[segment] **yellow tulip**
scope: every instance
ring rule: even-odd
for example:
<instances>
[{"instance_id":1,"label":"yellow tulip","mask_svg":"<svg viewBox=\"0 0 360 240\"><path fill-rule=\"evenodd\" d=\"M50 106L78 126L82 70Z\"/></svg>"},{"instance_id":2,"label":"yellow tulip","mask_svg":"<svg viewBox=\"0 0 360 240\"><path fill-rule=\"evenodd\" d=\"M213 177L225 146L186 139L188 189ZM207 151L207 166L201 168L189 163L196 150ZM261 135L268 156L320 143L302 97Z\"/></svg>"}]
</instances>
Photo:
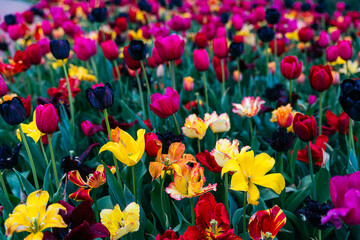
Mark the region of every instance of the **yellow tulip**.
<instances>
[{"instance_id":1,"label":"yellow tulip","mask_svg":"<svg viewBox=\"0 0 360 240\"><path fill-rule=\"evenodd\" d=\"M226 132L230 130L230 121L229 117L227 113L222 113L219 117L215 111L211 114L206 113L204 118L205 122L205 124L210 126L210 128L214 134L215 133Z\"/></svg>"},{"instance_id":2,"label":"yellow tulip","mask_svg":"<svg viewBox=\"0 0 360 240\"><path fill-rule=\"evenodd\" d=\"M239 145L239 141L235 139L232 143L229 139L219 139L216 143L215 148L211 151L211 155L213 155L215 160L220 167L223 167L226 163L226 162L235 157L235 155L239 153L239 148L238 150Z\"/></svg>"},{"instance_id":3,"label":"yellow tulip","mask_svg":"<svg viewBox=\"0 0 360 240\"><path fill-rule=\"evenodd\" d=\"M99 154L104 151L109 151L113 153L116 159L117 159L123 163L128 166L132 166L136 165L143 155L145 150L145 137L144 139L145 132L144 128L137 131L137 141L134 140L131 135L117 127L116 129L112 129L111 131L113 142L108 142L100 149Z\"/></svg>"},{"instance_id":4,"label":"yellow tulip","mask_svg":"<svg viewBox=\"0 0 360 240\"><path fill-rule=\"evenodd\" d=\"M33 116L33 121L28 124L27 124L22 123L20 124L23 130L24 134L33 139L35 143L37 143L41 137L45 135L44 133L40 132L41 131L37 128L36 121L36 111L34 111ZM16 134L18 139L21 141L20 131L21 130L17 129Z\"/></svg>"},{"instance_id":5,"label":"yellow tulip","mask_svg":"<svg viewBox=\"0 0 360 240\"><path fill-rule=\"evenodd\" d=\"M229 160L225 165L222 170L221 174L229 172L234 172L231 182L231 189L237 191L243 191L247 192L247 197L249 204L256 205L258 204L258 200L260 196L260 193L256 185L258 185L269 188L273 190L279 195L285 187L285 182L284 178L280 173L276 173L264 175L272 169L275 163L275 160L265 153L262 153L255 156L253 151L244 151L238 154L237 154L236 158Z\"/></svg>"},{"instance_id":6,"label":"yellow tulip","mask_svg":"<svg viewBox=\"0 0 360 240\"><path fill-rule=\"evenodd\" d=\"M78 78L80 81L97 82L97 80L95 76L91 74L90 74L89 70L81 66L76 66L72 64L70 64L70 67L68 71L70 77Z\"/></svg>"},{"instance_id":7,"label":"yellow tulip","mask_svg":"<svg viewBox=\"0 0 360 240\"><path fill-rule=\"evenodd\" d=\"M195 115L197 114L191 114L185 119L185 123L184 127L182 127L183 134L188 137L191 138L197 138L201 140L204 136L206 132L208 125L206 125L204 121L200 118Z\"/></svg>"},{"instance_id":8,"label":"yellow tulip","mask_svg":"<svg viewBox=\"0 0 360 240\"><path fill-rule=\"evenodd\" d=\"M42 231L48 228L63 228L67 227L61 216L58 214L60 209L66 211L66 208L60 204L56 203L50 205L46 208L49 199L49 195L47 191L38 190L30 194L27 199L26 204L20 204L16 206L12 214L9 214L9 218L5 222L6 236L12 236L14 232L22 232L26 231L31 233L23 240L39 240L43 239L43 235Z\"/></svg>"},{"instance_id":9,"label":"yellow tulip","mask_svg":"<svg viewBox=\"0 0 360 240\"><path fill-rule=\"evenodd\" d=\"M111 240L116 240L129 233L130 232L134 232L138 231L140 224L139 220L140 214L140 209L139 205L132 201L122 212L118 204L113 209L104 209L100 212L101 222L109 231Z\"/></svg>"}]
</instances>

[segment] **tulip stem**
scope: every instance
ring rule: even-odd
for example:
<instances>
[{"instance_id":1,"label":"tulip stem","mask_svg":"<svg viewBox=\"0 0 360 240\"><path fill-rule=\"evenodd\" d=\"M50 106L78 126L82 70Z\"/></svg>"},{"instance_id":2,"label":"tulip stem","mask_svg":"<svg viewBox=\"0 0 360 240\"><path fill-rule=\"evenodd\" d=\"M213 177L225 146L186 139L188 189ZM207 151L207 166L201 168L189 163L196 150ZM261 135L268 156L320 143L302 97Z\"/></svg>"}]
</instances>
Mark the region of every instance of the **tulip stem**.
<instances>
[{"instance_id":1,"label":"tulip stem","mask_svg":"<svg viewBox=\"0 0 360 240\"><path fill-rule=\"evenodd\" d=\"M108 134L109 141L113 142L112 141L112 138L110 126L109 122L108 117L107 109L105 108L103 112L104 114L105 121ZM122 186L121 176L120 174L120 170L118 165L118 161L114 156L113 154L114 167L115 165L116 173L119 185Z\"/></svg>"},{"instance_id":2,"label":"tulip stem","mask_svg":"<svg viewBox=\"0 0 360 240\"><path fill-rule=\"evenodd\" d=\"M39 97L40 96L42 96L43 92L42 81L41 76L40 65L37 65L36 68L38 77L38 81L40 93Z\"/></svg>"},{"instance_id":3,"label":"tulip stem","mask_svg":"<svg viewBox=\"0 0 360 240\"><path fill-rule=\"evenodd\" d=\"M228 212L229 216L230 216L229 202L228 199L229 190L228 186L229 184L228 177L228 173L225 173L224 183L225 191L225 206Z\"/></svg>"},{"instance_id":4,"label":"tulip stem","mask_svg":"<svg viewBox=\"0 0 360 240\"><path fill-rule=\"evenodd\" d=\"M146 84L147 91L148 95L148 100L150 104L150 100L151 94L150 87L146 71L144 64L144 61L140 61L141 66L143 73Z\"/></svg>"},{"instance_id":5,"label":"tulip stem","mask_svg":"<svg viewBox=\"0 0 360 240\"><path fill-rule=\"evenodd\" d=\"M252 142L253 134L253 128L252 119L251 118L247 118L249 119L250 133L250 144Z\"/></svg>"},{"instance_id":6,"label":"tulip stem","mask_svg":"<svg viewBox=\"0 0 360 240\"><path fill-rule=\"evenodd\" d=\"M198 142L197 146L198 144L198 153L202 152L201 151L201 147L200 142L202 140L198 139L197 143Z\"/></svg>"},{"instance_id":7,"label":"tulip stem","mask_svg":"<svg viewBox=\"0 0 360 240\"><path fill-rule=\"evenodd\" d=\"M42 153L43 153L46 165L47 167L49 163L48 160L45 150L41 137L40 136L39 143L40 141L40 146Z\"/></svg>"},{"instance_id":8,"label":"tulip stem","mask_svg":"<svg viewBox=\"0 0 360 240\"><path fill-rule=\"evenodd\" d=\"M205 71L203 71L202 74L204 86L205 98L207 112L209 113L209 103L208 98L207 85L207 81Z\"/></svg>"},{"instance_id":9,"label":"tulip stem","mask_svg":"<svg viewBox=\"0 0 360 240\"><path fill-rule=\"evenodd\" d=\"M176 86L175 73L175 65L173 61L170 61L169 64L169 68L171 76L172 86L173 89L176 90Z\"/></svg>"},{"instance_id":10,"label":"tulip stem","mask_svg":"<svg viewBox=\"0 0 360 240\"><path fill-rule=\"evenodd\" d=\"M30 163L31 168L33 176L36 189L39 189L39 185L38 181L35 167L34 162L32 157L31 152L26 139L22 128L20 123L19 128L21 136L22 139L25 146Z\"/></svg>"},{"instance_id":11,"label":"tulip stem","mask_svg":"<svg viewBox=\"0 0 360 240\"><path fill-rule=\"evenodd\" d=\"M241 81L240 76L241 78L240 63L240 58L239 58L235 61L237 62L238 76L238 80L237 85L238 83L239 98L241 98Z\"/></svg>"},{"instance_id":12,"label":"tulip stem","mask_svg":"<svg viewBox=\"0 0 360 240\"><path fill-rule=\"evenodd\" d=\"M180 134L180 130L178 122L176 117L174 113L172 116L173 116L176 127L177 134Z\"/></svg>"},{"instance_id":13,"label":"tulip stem","mask_svg":"<svg viewBox=\"0 0 360 240\"><path fill-rule=\"evenodd\" d=\"M225 68L224 63L225 59L221 59L220 62L221 60L221 64L222 78L221 87L222 91L222 95L226 94L225 93Z\"/></svg>"},{"instance_id":14,"label":"tulip stem","mask_svg":"<svg viewBox=\"0 0 360 240\"><path fill-rule=\"evenodd\" d=\"M194 207L193 198L189 198L190 200L191 214L192 225L194 226L195 224L195 216Z\"/></svg>"},{"instance_id":15,"label":"tulip stem","mask_svg":"<svg viewBox=\"0 0 360 240\"><path fill-rule=\"evenodd\" d=\"M348 141L349 146L348 150L349 148L349 158L350 156L350 150L351 148L353 152L356 156L355 152L355 148L353 134L353 122L351 118L349 120L349 141Z\"/></svg>"},{"instance_id":16,"label":"tulip stem","mask_svg":"<svg viewBox=\"0 0 360 240\"><path fill-rule=\"evenodd\" d=\"M246 213L247 197L247 193L245 190L243 200L243 231L244 237L243 235L244 240L246 240L247 233L246 228Z\"/></svg>"},{"instance_id":17,"label":"tulip stem","mask_svg":"<svg viewBox=\"0 0 360 240\"><path fill-rule=\"evenodd\" d=\"M138 86L140 97L141 104L144 117L144 119L147 119L146 114L145 106L144 101L144 99L142 91L141 84L138 72L137 71L136 69L135 71L136 77L138 85Z\"/></svg>"},{"instance_id":18,"label":"tulip stem","mask_svg":"<svg viewBox=\"0 0 360 240\"><path fill-rule=\"evenodd\" d=\"M291 106L292 100L292 84L293 86L292 81L291 79L289 82L289 102Z\"/></svg>"},{"instance_id":19,"label":"tulip stem","mask_svg":"<svg viewBox=\"0 0 360 240\"><path fill-rule=\"evenodd\" d=\"M276 75L277 71L277 41L276 34L276 30L275 23L273 27L273 28L275 36L274 39L274 56L275 68L274 75L276 78L277 73Z\"/></svg>"},{"instance_id":20,"label":"tulip stem","mask_svg":"<svg viewBox=\"0 0 360 240\"><path fill-rule=\"evenodd\" d=\"M266 61L266 81L268 81L269 71L269 64L268 66L269 60L269 53L268 49L269 47L269 43L265 43L265 47Z\"/></svg>"},{"instance_id":21,"label":"tulip stem","mask_svg":"<svg viewBox=\"0 0 360 240\"><path fill-rule=\"evenodd\" d=\"M49 147L50 148L50 152L52 164L54 175L56 183L57 190L59 187L59 181L57 171L55 159L54 155L53 148L50 135L51 134L47 134Z\"/></svg>"},{"instance_id":22,"label":"tulip stem","mask_svg":"<svg viewBox=\"0 0 360 240\"><path fill-rule=\"evenodd\" d=\"M5 183L1 172L0 173L0 179L2 187L4 193L6 198L9 200L9 196L7 191Z\"/></svg>"},{"instance_id":23,"label":"tulip stem","mask_svg":"<svg viewBox=\"0 0 360 240\"><path fill-rule=\"evenodd\" d=\"M90 61L95 75L97 80L100 81L99 79L97 67L95 63L94 58L90 58Z\"/></svg>"},{"instance_id":24,"label":"tulip stem","mask_svg":"<svg viewBox=\"0 0 360 240\"><path fill-rule=\"evenodd\" d=\"M322 133L322 94L320 91L319 96L319 135L323 134Z\"/></svg>"},{"instance_id":25,"label":"tulip stem","mask_svg":"<svg viewBox=\"0 0 360 240\"><path fill-rule=\"evenodd\" d=\"M312 195L314 200L317 201L317 197L316 188L314 177L313 168L313 164L311 152L310 141L306 144L308 145L308 150L309 166L310 174L312 185Z\"/></svg>"},{"instance_id":26,"label":"tulip stem","mask_svg":"<svg viewBox=\"0 0 360 240\"><path fill-rule=\"evenodd\" d=\"M120 71L116 62L116 60L113 61L114 67L118 76L119 86L120 95L122 96L123 95L122 88L121 78Z\"/></svg>"},{"instance_id":27,"label":"tulip stem","mask_svg":"<svg viewBox=\"0 0 360 240\"><path fill-rule=\"evenodd\" d=\"M161 206L162 213L164 218L163 221L164 219L164 224L166 224L165 212L164 201L164 193L163 195L164 190L164 186L166 175L166 171L164 171L164 176L162 177L161 186L160 194ZM168 226L167 227L166 225L165 230L168 230Z\"/></svg>"},{"instance_id":28,"label":"tulip stem","mask_svg":"<svg viewBox=\"0 0 360 240\"><path fill-rule=\"evenodd\" d=\"M72 134L74 138L75 136L75 125L74 121L75 119L74 112L74 108L72 96L71 88L69 80L67 71L64 60L62 60L62 63L65 76L67 84L68 96L69 103L70 105L71 120L71 124Z\"/></svg>"},{"instance_id":29,"label":"tulip stem","mask_svg":"<svg viewBox=\"0 0 360 240\"><path fill-rule=\"evenodd\" d=\"M133 191L135 202L136 204L137 202L137 198L136 187L135 172L135 165L131 167L132 169L132 175L133 187Z\"/></svg>"},{"instance_id":30,"label":"tulip stem","mask_svg":"<svg viewBox=\"0 0 360 240\"><path fill-rule=\"evenodd\" d=\"M280 162L280 173L282 176L284 171L283 168L284 163L283 160L283 152L278 152L278 153L280 156L279 160ZM284 191L283 190L280 194L280 201L281 207L284 207L284 201L286 192Z\"/></svg>"},{"instance_id":31,"label":"tulip stem","mask_svg":"<svg viewBox=\"0 0 360 240\"><path fill-rule=\"evenodd\" d=\"M318 240L322 240L321 231L322 230L318 229Z\"/></svg>"}]
</instances>

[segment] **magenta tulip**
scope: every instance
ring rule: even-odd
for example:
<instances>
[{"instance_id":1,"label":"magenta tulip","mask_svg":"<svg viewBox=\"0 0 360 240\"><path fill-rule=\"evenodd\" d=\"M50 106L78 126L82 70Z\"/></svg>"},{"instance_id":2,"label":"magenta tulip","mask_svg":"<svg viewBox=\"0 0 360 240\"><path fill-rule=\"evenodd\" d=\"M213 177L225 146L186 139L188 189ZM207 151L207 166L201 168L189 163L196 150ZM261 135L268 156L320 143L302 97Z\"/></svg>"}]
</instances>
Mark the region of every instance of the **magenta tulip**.
<instances>
[{"instance_id":1,"label":"magenta tulip","mask_svg":"<svg viewBox=\"0 0 360 240\"><path fill-rule=\"evenodd\" d=\"M338 59L339 54L339 50L337 46L335 45L336 46L331 46L326 49L326 57L327 61L331 62L336 61L337 57Z\"/></svg>"},{"instance_id":2,"label":"magenta tulip","mask_svg":"<svg viewBox=\"0 0 360 240\"><path fill-rule=\"evenodd\" d=\"M36 123L37 127L42 133L51 134L53 133L57 130L58 126L59 118L58 113L53 104L49 103L48 104L42 105L38 105L36 109Z\"/></svg>"},{"instance_id":3,"label":"magenta tulip","mask_svg":"<svg viewBox=\"0 0 360 240\"><path fill-rule=\"evenodd\" d=\"M179 59L182 55L184 50L185 41L175 34L165 37L160 37L156 38L155 43L155 47L160 58L165 62Z\"/></svg>"},{"instance_id":4,"label":"magenta tulip","mask_svg":"<svg viewBox=\"0 0 360 240\"><path fill-rule=\"evenodd\" d=\"M75 53L77 58L83 61L88 61L90 57L94 56L97 52L97 50L96 41L87 38L81 37L77 38L76 38L74 43L73 50Z\"/></svg>"},{"instance_id":5,"label":"magenta tulip","mask_svg":"<svg viewBox=\"0 0 360 240\"><path fill-rule=\"evenodd\" d=\"M180 97L177 91L169 87L167 87L164 95L160 94L161 93L156 93L151 96L151 104L149 104L150 108L150 110L154 112L158 117L162 118L166 118L172 115L178 111L180 102Z\"/></svg>"},{"instance_id":6,"label":"magenta tulip","mask_svg":"<svg viewBox=\"0 0 360 240\"><path fill-rule=\"evenodd\" d=\"M101 43L101 47L104 55L106 59L112 61L118 58L119 53L118 48L114 41L112 40L108 40L106 41Z\"/></svg>"},{"instance_id":7,"label":"magenta tulip","mask_svg":"<svg viewBox=\"0 0 360 240\"><path fill-rule=\"evenodd\" d=\"M350 41L346 40L341 40L343 41L338 41L338 44L337 44L339 52L339 56L344 60L346 61L351 59L353 54L352 45Z\"/></svg>"},{"instance_id":8,"label":"magenta tulip","mask_svg":"<svg viewBox=\"0 0 360 240\"><path fill-rule=\"evenodd\" d=\"M330 41L329 36L325 30L321 31L319 36L318 43L319 46L325 48L328 46Z\"/></svg>"},{"instance_id":9,"label":"magenta tulip","mask_svg":"<svg viewBox=\"0 0 360 240\"><path fill-rule=\"evenodd\" d=\"M227 41L225 37L221 38L217 38L213 39L213 51L215 56L219 58L225 58L227 56L228 52L228 50Z\"/></svg>"},{"instance_id":10,"label":"magenta tulip","mask_svg":"<svg viewBox=\"0 0 360 240\"><path fill-rule=\"evenodd\" d=\"M194 65L197 70L197 71L204 72L202 71L207 71L209 67L209 57L207 51L204 49L195 49L193 53L193 57Z\"/></svg>"},{"instance_id":11,"label":"magenta tulip","mask_svg":"<svg viewBox=\"0 0 360 240\"><path fill-rule=\"evenodd\" d=\"M0 74L0 98L7 94L8 90L7 86L2 76Z\"/></svg>"}]
</instances>

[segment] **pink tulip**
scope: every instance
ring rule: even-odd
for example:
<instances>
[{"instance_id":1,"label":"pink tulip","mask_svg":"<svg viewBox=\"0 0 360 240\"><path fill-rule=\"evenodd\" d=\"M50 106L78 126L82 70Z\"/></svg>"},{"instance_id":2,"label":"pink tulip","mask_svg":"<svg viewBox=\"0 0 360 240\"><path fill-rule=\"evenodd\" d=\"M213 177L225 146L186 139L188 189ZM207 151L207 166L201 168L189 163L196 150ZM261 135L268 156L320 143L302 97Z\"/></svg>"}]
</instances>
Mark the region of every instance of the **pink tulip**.
<instances>
[{"instance_id":1,"label":"pink tulip","mask_svg":"<svg viewBox=\"0 0 360 240\"><path fill-rule=\"evenodd\" d=\"M337 46L335 45L336 46L331 46L326 49L326 57L327 61L331 62L336 61L337 57L338 59L339 54L339 50Z\"/></svg>"},{"instance_id":2,"label":"pink tulip","mask_svg":"<svg viewBox=\"0 0 360 240\"><path fill-rule=\"evenodd\" d=\"M94 56L97 52L97 50L96 41L82 37L77 37L79 38L76 38L74 43L73 50L75 53L77 58L83 61L88 61L90 57Z\"/></svg>"},{"instance_id":3,"label":"pink tulip","mask_svg":"<svg viewBox=\"0 0 360 240\"><path fill-rule=\"evenodd\" d=\"M2 76L0 74L0 98L7 94L8 90L7 86Z\"/></svg>"},{"instance_id":4,"label":"pink tulip","mask_svg":"<svg viewBox=\"0 0 360 240\"><path fill-rule=\"evenodd\" d=\"M350 41L346 40L341 40L343 41L339 41L337 45L339 51L339 55L342 59L346 61L351 59L353 54L352 45Z\"/></svg>"},{"instance_id":5,"label":"pink tulip","mask_svg":"<svg viewBox=\"0 0 360 240\"><path fill-rule=\"evenodd\" d=\"M118 48L114 41L112 40L108 40L106 41L101 43L101 47L104 55L106 59L110 60L111 61L117 59L119 54Z\"/></svg>"},{"instance_id":6,"label":"pink tulip","mask_svg":"<svg viewBox=\"0 0 360 240\"><path fill-rule=\"evenodd\" d=\"M202 71L207 71L209 67L209 57L207 51L204 49L195 49L193 53L193 57L194 65L197 70L197 71L204 72Z\"/></svg>"},{"instance_id":7,"label":"pink tulip","mask_svg":"<svg viewBox=\"0 0 360 240\"><path fill-rule=\"evenodd\" d=\"M156 38L155 43L155 47L160 58L165 62L179 59L182 55L184 50L185 41L175 34L165 37L160 37Z\"/></svg>"},{"instance_id":8,"label":"pink tulip","mask_svg":"<svg viewBox=\"0 0 360 240\"><path fill-rule=\"evenodd\" d=\"M329 36L325 30L321 31L319 36L318 43L319 46L325 48L328 46L330 41Z\"/></svg>"},{"instance_id":9,"label":"pink tulip","mask_svg":"<svg viewBox=\"0 0 360 240\"><path fill-rule=\"evenodd\" d=\"M227 41L225 37L221 38L217 38L213 40L213 47L214 55L219 58L225 58L227 56L228 52L228 50Z\"/></svg>"}]
</instances>

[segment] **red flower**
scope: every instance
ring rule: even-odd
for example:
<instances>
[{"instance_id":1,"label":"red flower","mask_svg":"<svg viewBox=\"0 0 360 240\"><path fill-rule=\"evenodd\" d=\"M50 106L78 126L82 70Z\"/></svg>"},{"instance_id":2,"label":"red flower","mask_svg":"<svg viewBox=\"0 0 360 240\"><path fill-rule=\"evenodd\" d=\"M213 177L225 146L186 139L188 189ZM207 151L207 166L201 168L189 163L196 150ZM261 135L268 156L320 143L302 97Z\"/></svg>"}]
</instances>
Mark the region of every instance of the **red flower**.
<instances>
[{"instance_id":1,"label":"red flower","mask_svg":"<svg viewBox=\"0 0 360 240\"><path fill-rule=\"evenodd\" d=\"M270 239L274 239L277 234L281 228L285 225L286 221L286 217L282 210L276 205L273 208L256 212L254 215L252 215L249 221L248 231L251 238L255 240Z\"/></svg>"},{"instance_id":2,"label":"red flower","mask_svg":"<svg viewBox=\"0 0 360 240\"><path fill-rule=\"evenodd\" d=\"M141 67L141 62L133 59L130 55L128 51L129 46L126 46L123 51L124 58L126 66L130 69L135 71L136 70L140 69Z\"/></svg>"},{"instance_id":3,"label":"red flower","mask_svg":"<svg viewBox=\"0 0 360 240\"><path fill-rule=\"evenodd\" d=\"M326 163L329 157L329 155L325 152L326 148L325 142L326 144L328 140L328 137L324 135L320 135L316 140L314 145L310 142L311 153L312 159L314 165L320 166ZM299 150L297 156L297 160L309 163L308 150L308 146L305 146L305 149Z\"/></svg>"},{"instance_id":4,"label":"red flower","mask_svg":"<svg viewBox=\"0 0 360 240\"><path fill-rule=\"evenodd\" d=\"M190 226L183 235L183 240L197 240L202 239L241 240L241 238L235 235L232 228L230 230L230 225L228 213L223 203L217 203L213 195L208 192L200 197L198 202L194 210L196 217L196 226Z\"/></svg>"},{"instance_id":5,"label":"red flower","mask_svg":"<svg viewBox=\"0 0 360 240\"><path fill-rule=\"evenodd\" d=\"M145 136L145 150L148 156L152 157L156 157L159 150L160 148L161 150L161 145L157 144L157 141L160 141L155 133L146 133Z\"/></svg>"},{"instance_id":6,"label":"red flower","mask_svg":"<svg viewBox=\"0 0 360 240\"><path fill-rule=\"evenodd\" d=\"M104 130L101 125L92 124L90 121L86 120L81 123L81 128L83 132L86 136L91 136L97 132L102 131Z\"/></svg>"},{"instance_id":7,"label":"red flower","mask_svg":"<svg viewBox=\"0 0 360 240\"><path fill-rule=\"evenodd\" d=\"M101 42L101 47L104 55L106 59L112 61L118 58L119 52L118 53L118 48L114 41L112 40L106 40L108 41Z\"/></svg>"},{"instance_id":8,"label":"red flower","mask_svg":"<svg viewBox=\"0 0 360 240\"><path fill-rule=\"evenodd\" d=\"M327 123L330 126L322 126L322 131L324 135L329 136L333 135L337 132L339 132L341 134L348 134L349 132L349 116L344 112L343 112L337 117L334 113L329 110L328 109L326 113Z\"/></svg>"},{"instance_id":9,"label":"red flower","mask_svg":"<svg viewBox=\"0 0 360 240\"><path fill-rule=\"evenodd\" d=\"M24 98L19 96L20 99L23 103L25 108L26 118L28 118L31 114L32 110L31 112L32 108L31 101L31 95L28 95L25 100Z\"/></svg>"},{"instance_id":10,"label":"red flower","mask_svg":"<svg viewBox=\"0 0 360 240\"><path fill-rule=\"evenodd\" d=\"M316 136L317 124L315 119L312 115L311 117L300 113L297 113L294 118L293 123L293 128L295 133L299 138L301 140L305 142L307 142L312 141L315 137Z\"/></svg>"},{"instance_id":11,"label":"red flower","mask_svg":"<svg viewBox=\"0 0 360 240\"><path fill-rule=\"evenodd\" d=\"M149 104L150 108L150 110L154 112L158 117L162 118L166 118L175 113L179 110L180 98L178 92L169 87L167 87L164 95L160 94L161 93L156 93L151 96L151 104Z\"/></svg>"},{"instance_id":12,"label":"red flower","mask_svg":"<svg viewBox=\"0 0 360 240\"><path fill-rule=\"evenodd\" d=\"M221 58L221 59L226 57L228 53L228 48L227 41L225 37L221 37L223 38L217 38L213 39L213 48L214 56L218 57L216 58Z\"/></svg>"},{"instance_id":13,"label":"red flower","mask_svg":"<svg viewBox=\"0 0 360 240\"><path fill-rule=\"evenodd\" d=\"M182 240L182 239L181 235L179 238L177 235L173 230L167 230L164 234L160 236L160 235L159 233L156 237L156 240Z\"/></svg>"},{"instance_id":14,"label":"red flower","mask_svg":"<svg viewBox=\"0 0 360 240\"><path fill-rule=\"evenodd\" d=\"M296 58L298 57L292 56L287 56L283 58L280 64L280 69L281 73L286 79L290 80L295 79L299 77L302 71L303 63Z\"/></svg>"},{"instance_id":15,"label":"red flower","mask_svg":"<svg viewBox=\"0 0 360 240\"><path fill-rule=\"evenodd\" d=\"M41 57L42 57L39 46L35 43L30 45L26 48L26 53L28 57L30 60L31 64L36 65L40 64L41 62Z\"/></svg>"},{"instance_id":16,"label":"red flower","mask_svg":"<svg viewBox=\"0 0 360 240\"><path fill-rule=\"evenodd\" d=\"M68 93L66 80L65 78L61 78L59 82L59 84L58 88L53 87L48 89L48 91L47 92L50 97L58 96L59 94L59 99L64 100L62 101L68 102ZM76 78L69 77L69 81L72 95L73 99L81 91L79 87L80 83L80 81Z\"/></svg>"},{"instance_id":17,"label":"red flower","mask_svg":"<svg viewBox=\"0 0 360 240\"><path fill-rule=\"evenodd\" d=\"M302 42L308 42L312 40L314 36L314 30L312 28L308 27L304 27L300 29L298 33L299 39Z\"/></svg>"},{"instance_id":18,"label":"red flower","mask_svg":"<svg viewBox=\"0 0 360 240\"><path fill-rule=\"evenodd\" d=\"M310 84L311 86L315 91L322 92L326 90L331 86L333 82L333 78L329 64L325 66L321 65L316 65L318 66L312 66L310 70L309 77Z\"/></svg>"},{"instance_id":19,"label":"red flower","mask_svg":"<svg viewBox=\"0 0 360 240\"><path fill-rule=\"evenodd\" d=\"M211 153L206 150L205 151L204 153L201 152L196 155L196 160L197 158L199 162L206 167L209 171L217 173L221 173L222 167L219 166L215 160L215 159Z\"/></svg>"},{"instance_id":20,"label":"red flower","mask_svg":"<svg viewBox=\"0 0 360 240\"><path fill-rule=\"evenodd\" d=\"M31 62L28 56L25 51L23 52L19 50L17 50L14 55L13 60L16 66L23 71L24 71L30 68L31 66Z\"/></svg>"},{"instance_id":21,"label":"red flower","mask_svg":"<svg viewBox=\"0 0 360 240\"><path fill-rule=\"evenodd\" d=\"M208 45L208 39L205 33L201 32L198 32L195 36L195 40L194 38L195 44L196 46L201 49L206 48Z\"/></svg>"},{"instance_id":22,"label":"red flower","mask_svg":"<svg viewBox=\"0 0 360 240\"><path fill-rule=\"evenodd\" d=\"M278 39L276 40L277 42L277 56L278 56L282 55L285 51L286 50L285 46L285 42L284 39ZM276 53L275 52L275 44L274 42L275 40L272 40L269 44L269 45L271 49L272 54Z\"/></svg>"},{"instance_id":23,"label":"red flower","mask_svg":"<svg viewBox=\"0 0 360 240\"><path fill-rule=\"evenodd\" d=\"M36 123L37 127L42 133L51 134L53 133L57 130L58 126L59 118L58 113L53 104L49 103L48 104L42 105L38 105L36 109Z\"/></svg>"},{"instance_id":24,"label":"red flower","mask_svg":"<svg viewBox=\"0 0 360 240\"><path fill-rule=\"evenodd\" d=\"M183 54L185 42L179 35L173 34L172 35L162 38L164 37L157 37L154 44L158 54L163 61L165 62L180 59Z\"/></svg>"}]
</instances>

